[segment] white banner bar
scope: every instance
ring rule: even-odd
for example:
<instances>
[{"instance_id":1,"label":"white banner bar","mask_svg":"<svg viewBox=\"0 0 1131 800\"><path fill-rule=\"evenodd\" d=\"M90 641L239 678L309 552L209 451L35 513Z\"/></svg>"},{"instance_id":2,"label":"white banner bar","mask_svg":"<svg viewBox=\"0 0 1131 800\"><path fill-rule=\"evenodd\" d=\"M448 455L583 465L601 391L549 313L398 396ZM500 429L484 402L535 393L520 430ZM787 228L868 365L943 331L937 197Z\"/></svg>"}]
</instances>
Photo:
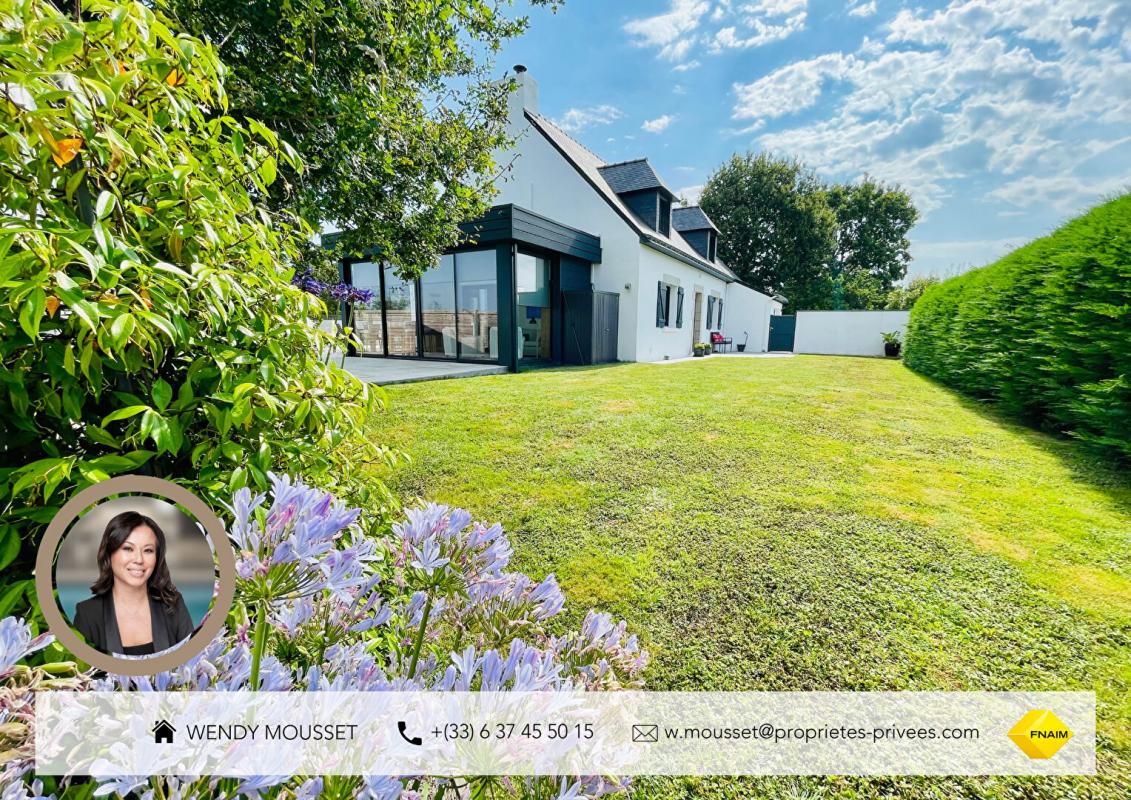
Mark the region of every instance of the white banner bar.
<instances>
[{"instance_id":1,"label":"white banner bar","mask_svg":"<svg viewBox=\"0 0 1131 800\"><path fill-rule=\"evenodd\" d=\"M94 693L42 692L36 702L36 772L46 775L161 775L246 777L256 775L775 775L798 774L891 775L1089 775L1095 773L1095 697L1093 693L891 692L791 692L397 693L393 692L225 693L164 692Z\"/></svg>"}]
</instances>

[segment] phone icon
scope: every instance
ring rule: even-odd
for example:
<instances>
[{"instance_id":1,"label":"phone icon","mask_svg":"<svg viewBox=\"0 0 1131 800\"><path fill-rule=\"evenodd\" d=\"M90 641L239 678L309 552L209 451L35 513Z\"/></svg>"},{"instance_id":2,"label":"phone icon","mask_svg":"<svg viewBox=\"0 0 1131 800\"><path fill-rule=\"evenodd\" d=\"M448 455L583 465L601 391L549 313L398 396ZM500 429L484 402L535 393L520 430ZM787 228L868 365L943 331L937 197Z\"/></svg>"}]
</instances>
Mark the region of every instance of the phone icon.
<instances>
[{"instance_id":1,"label":"phone icon","mask_svg":"<svg viewBox=\"0 0 1131 800\"><path fill-rule=\"evenodd\" d=\"M402 738L409 743L415 746L422 746L422 739L419 737L409 737L406 733L407 723L404 721L398 721L397 726L398 726L398 730Z\"/></svg>"}]
</instances>

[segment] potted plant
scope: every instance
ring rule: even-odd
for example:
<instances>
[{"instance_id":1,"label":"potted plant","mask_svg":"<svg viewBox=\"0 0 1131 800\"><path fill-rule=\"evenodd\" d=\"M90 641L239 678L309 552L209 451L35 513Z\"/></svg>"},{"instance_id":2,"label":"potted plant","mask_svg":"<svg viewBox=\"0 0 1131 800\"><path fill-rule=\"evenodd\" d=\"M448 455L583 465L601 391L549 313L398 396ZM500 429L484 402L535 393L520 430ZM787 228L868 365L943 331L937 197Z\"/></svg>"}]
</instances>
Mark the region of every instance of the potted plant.
<instances>
[{"instance_id":1,"label":"potted plant","mask_svg":"<svg viewBox=\"0 0 1131 800\"><path fill-rule=\"evenodd\" d=\"M901 338L901 334L897 331L885 332L881 333L884 344L884 352L887 357L899 357L902 345Z\"/></svg>"},{"instance_id":2,"label":"potted plant","mask_svg":"<svg viewBox=\"0 0 1131 800\"><path fill-rule=\"evenodd\" d=\"M695 357L704 357L711 351L711 344L703 342L694 343L693 352Z\"/></svg>"},{"instance_id":3,"label":"potted plant","mask_svg":"<svg viewBox=\"0 0 1131 800\"><path fill-rule=\"evenodd\" d=\"M748 332L744 331L745 337L743 343L737 345L737 352L744 352L747 345L749 336Z\"/></svg>"}]
</instances>

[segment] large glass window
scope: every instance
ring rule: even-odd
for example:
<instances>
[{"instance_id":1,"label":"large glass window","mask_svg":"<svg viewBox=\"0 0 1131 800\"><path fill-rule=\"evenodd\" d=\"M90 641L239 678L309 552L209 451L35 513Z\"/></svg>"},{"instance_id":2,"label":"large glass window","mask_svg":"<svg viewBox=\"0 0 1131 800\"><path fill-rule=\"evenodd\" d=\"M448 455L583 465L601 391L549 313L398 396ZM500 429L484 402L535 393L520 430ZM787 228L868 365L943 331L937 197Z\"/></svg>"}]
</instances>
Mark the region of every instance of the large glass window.
<instances>
[{"instance_id":1,"label":"large glass window","mask_svg":"<svg viewBox=\"0 0 1131 800\"><path fill-rule=\"evenodd\" d=\"M374 290L376 300L366 305L355 305L353 311L354 328L362 353L374 355L407 356L446 359L498 360L500 343L496 251L492 249L443 256L434 267L415 280L403 280L390 265L384 265L384 292L381 291L380 265L372 262L359 262L352 265L353 286Z\"/></svg>"},{"instance_id":2,"label":"large glass window","mask_svg":"<svg viewBox=\"0 0 1131 800\"><path fill-rule=\"evenodd\" d=\"M548 359L552 358L551 325L550 278L551 274L550 263L547 259L519 252L516 262L516 296L517 320L519 328L518 352L519 358Z\"/></svg>"},{"instance_id":3,"label":"large glass window","mask_svg":"<svg viewBox=\"0 0 1131 800\"><path fill-rule=\"evenodd\" d=\"M351 324L353 329L353 336L362 354L384 355L384 347L381 303L380 274L381 265L373 262L356 262L351 267L352 285L358 288L371 290L374 295L374 301L366 305L353 303Z\"/></svg>"},{"instance_id":4,"label":"large glass window","mask_svg":"<svg viewBox=\"0 0 1131 800\"><path fill-rule=\"evenodd\" d=\"M437 266L425 272L420 279L422 327L422 349L424 357L457 358L457 346L454 256L443 255Z\"/></svg>"},{"instance_id":5,"label":"large glass window","mask_svg":"<svg viewBox=\"0 0 1131 800\"><path fill-rule=\"evenodd\" d=\"M391 266L385 266L385 283L384 306L388 336L388 355L413 356L418 355L416 327L416 308L415 281L411 280L406 281L397 275Z\"/></svg>"},{"instance_id":6,"label":"large glass window","mask_svg":"<svg viewBox=\"0 0 1131 800\"><path fill-rule=\"evenodd\" d=\"M481 360L497 360L500 335L498 322L496 251L494 249L459 253L455 258L457 285L459 354L461 358Z\"/></svg>"}]
</instances>

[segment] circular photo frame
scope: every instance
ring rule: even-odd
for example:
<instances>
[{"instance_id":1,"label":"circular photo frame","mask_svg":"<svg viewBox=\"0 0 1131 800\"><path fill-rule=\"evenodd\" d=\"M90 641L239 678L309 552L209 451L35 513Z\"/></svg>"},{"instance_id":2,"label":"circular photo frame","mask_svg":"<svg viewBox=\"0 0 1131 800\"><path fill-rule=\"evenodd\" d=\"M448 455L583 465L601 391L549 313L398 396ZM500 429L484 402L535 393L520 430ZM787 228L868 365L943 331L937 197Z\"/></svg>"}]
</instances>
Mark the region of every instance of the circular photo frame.
<instances>
[{"instance_id":1,"label":"circular photo frame","mask_svg":"<svg viewBox=\"0 0 1131 800\"><path fill-rule=\"evenodd\" d=\"M139 677L178 668L202 651L221 631L234 600L236 584L235 558L225 527L217 515L198 497L182 487L165 480L148 476L122 475L96 484L77 494L64 505L51 521L38 550L36 562L35 583L40 607L49 629L68 650L86 662L109 673ZM209 540L216 560L216 594L202 623L190 637L152 655L125 657L108 654L85 642L76 632L75 625L64 616L56 596L56 562L65 539L87 515L97 513L102 505L113 508L116 502L126 496L143 496L151 503L172 507L174 512L187 518L191 515ZM135 543L118 542L114 554L130 552ZM142 533L150 530L142 523Z\"/></svg>"}]
</instances>

